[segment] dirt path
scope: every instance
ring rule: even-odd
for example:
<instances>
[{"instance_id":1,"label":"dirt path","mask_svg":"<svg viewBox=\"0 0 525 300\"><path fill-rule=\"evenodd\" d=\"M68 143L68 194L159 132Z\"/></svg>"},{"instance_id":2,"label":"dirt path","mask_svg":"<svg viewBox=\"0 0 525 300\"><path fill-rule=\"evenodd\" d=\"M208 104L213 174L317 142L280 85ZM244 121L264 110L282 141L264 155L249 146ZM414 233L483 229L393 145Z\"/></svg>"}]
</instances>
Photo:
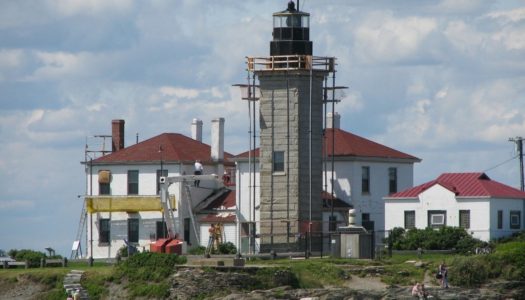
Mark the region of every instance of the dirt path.
<instances>
[{"instance_id":1,"label":"dirt path","mask_svg":"<svg viewBox=\"0 0 525 300\"><path fill-rule=\"evenodd\" d=\"M388 285L382 282L381 281L379 277L366 277L362 278L357 276L352 276L351 280L348 281L348 287L350 288L364 290L384 290L386 289Z\"/></svg>"}]
</instances>

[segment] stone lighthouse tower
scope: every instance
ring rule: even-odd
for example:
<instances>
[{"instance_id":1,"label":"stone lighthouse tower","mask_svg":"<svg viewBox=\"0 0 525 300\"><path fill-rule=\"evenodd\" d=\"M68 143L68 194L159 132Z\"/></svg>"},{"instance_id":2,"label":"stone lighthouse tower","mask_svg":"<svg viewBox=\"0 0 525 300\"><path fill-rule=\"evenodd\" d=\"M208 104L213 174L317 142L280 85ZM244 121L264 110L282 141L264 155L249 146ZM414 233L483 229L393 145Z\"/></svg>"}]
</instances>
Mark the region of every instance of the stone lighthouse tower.
<instances>
[{"instance_id":1,"label":"stone lighthouse tower","mask_svg":"<svg viewBox=\"0 0 525 300\"><path fill-rule=\"evenodd\" d=\"M320 237L322 214L321 216L323 120L323 100L324 80L334 69L334 58L324 57L316 57L312 55L312 43L309 38L310 30L309 26L310 14L300 11L291 0L285 10L273 14L273 39L270 43L270 57L248 57L248 70L259 80L260 96L260 151L259 155L260 171L260 252L299 250L298 245L303 249L314 251L320 249L322 242Z\"/></svg>"}]
</instances>

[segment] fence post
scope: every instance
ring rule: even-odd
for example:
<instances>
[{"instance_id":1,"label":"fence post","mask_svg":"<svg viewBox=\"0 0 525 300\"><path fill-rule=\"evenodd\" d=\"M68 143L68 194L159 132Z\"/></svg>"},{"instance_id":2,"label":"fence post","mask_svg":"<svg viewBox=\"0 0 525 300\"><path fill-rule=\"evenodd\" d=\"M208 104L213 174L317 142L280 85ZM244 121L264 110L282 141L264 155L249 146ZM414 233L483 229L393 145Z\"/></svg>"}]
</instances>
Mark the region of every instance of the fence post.
<instances>
[{"instance_id":1,"label":"fence post","mask_svg":"<svg viewBox=\"0 0 525 300\"><path fill-rule=\"evenodd\" d=\"M45 267L45 258L41 258L40 261L40 267L43 268Z\"/></svg>"}]
</instances>

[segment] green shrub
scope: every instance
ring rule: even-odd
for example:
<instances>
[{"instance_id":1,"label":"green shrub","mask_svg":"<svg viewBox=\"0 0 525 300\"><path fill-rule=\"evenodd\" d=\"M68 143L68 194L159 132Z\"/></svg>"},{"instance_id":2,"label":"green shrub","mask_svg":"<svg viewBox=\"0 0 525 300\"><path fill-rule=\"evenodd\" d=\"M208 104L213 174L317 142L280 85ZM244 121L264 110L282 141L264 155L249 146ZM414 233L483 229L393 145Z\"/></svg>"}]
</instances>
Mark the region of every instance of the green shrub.
<instances>
[{"instance_id":1,"label":"green shrub","mask_svg":"<svg viewBox=\"0 0 525 300\"><path fill-rule=\"evenodd\" d=\"M420 229L411 229L406 231L402 228L394 228L391 232L387 240L395 250L415 250L419 248L430 250L446 250L455 249L462 253L470 253L483 242L474 238L462 228L445 226L437 230L432 228Z\"/></svg>"},{"instance_id":2,"label":"green shrub","mask_svg":"<svg viewBox=\"0 0 525 300\"><path fill-rule=\"evenodd\" d=\"M487 281L491 274L489 270L491 269L492 265L490 261L481 256L477 256L475 257L457 257L453 260L449 269L448 277L450 281L453 285L468 287L473 287L481 285Z\"/></svg>"},{"instance_id":3,"label":"green shrub","mask_svg":"<svg viewBox=\"0 0 525 300\"><path fill-rule=\"evenodd\" d=\"M14 259L18 261L29 261L29 265L32 267L36 267L40 266L40 263L41 259L46 257L45 253L27 249L18 250L14 249L9 251L9 255Z\"/></svg>"},{"instance_id":4,"label":"green shrub","mask_svg":"<svg viewBox=\"0 0 525 300\"><path fill-rule=\"evenodd\" d=\"M520 241L518 240L505 243L496 244L496 248L492 256L496 258L500 263L502 265L506 266L503 271L505 279L512 280L525 280L525 241Z\"/></svg>"},{"instance_id":5,"label":"green shrub","mask_svg":"<svg viewBox=\"0 0 525 300\"><path fill-rule=\"evenodd\" d=\"M222 243L218 245L218 252L221 254L236 254L237 252L237 250L234 244L230 242L225 242L227 243Z\"/></svg>"},{"instance_id":6,"label":"green shrub","mask_svg":"<svg viewBox=\"0 0 525 300\"><path fill-rule=\"evenodd\" d=\"M188 254L193 255L201 255L205 254L206 248L207 247L201 246L196 246L198 247L194 247L188 250Z\"/></svg>"},{"instance_id":7,"label":"green shrub","mask_svg":"<svg viewBox=\"0 0 525 300\"><path fill-rule=\"evenodd\" d=\"M186 257L175 254L168 254L148 252L141 253L138 253L130 257L121 264L117 266L117 275L126 276L131 281L135 281L139 280L159 282L167 278L173 271L175 265L185 264L187 261Z\"/></svg>"},{"instance_id":8,"label":"green shrub","mask_svg":"<svg viewBox=\"0 0 525 300\"><path fill-rule=\"evenodd\" d=\"M128 257L128 248L125 244L124 246L120 247L117 253L118 256L123 257Z\"/></svg>"}]
</instances>

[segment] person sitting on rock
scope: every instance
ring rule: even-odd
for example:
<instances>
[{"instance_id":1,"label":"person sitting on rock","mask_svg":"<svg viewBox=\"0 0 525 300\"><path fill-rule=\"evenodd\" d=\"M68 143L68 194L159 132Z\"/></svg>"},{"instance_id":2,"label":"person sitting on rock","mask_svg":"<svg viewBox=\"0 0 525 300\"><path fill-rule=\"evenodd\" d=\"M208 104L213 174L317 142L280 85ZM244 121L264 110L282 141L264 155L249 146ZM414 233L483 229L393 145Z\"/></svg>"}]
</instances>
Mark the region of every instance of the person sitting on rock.
<instances>
[{"instance_id":1,"label":"person sitting on rock","mask_svg":"<svg viewBox=\"0 0 525 300\"><path fill-rule=\"evenodd\" d=\"M411 293L413 297L417 297L419 299L426 299L427 297L427 293L424 287L424 284L417 282L413 287Z\"/></svg>"}]
</instances>

